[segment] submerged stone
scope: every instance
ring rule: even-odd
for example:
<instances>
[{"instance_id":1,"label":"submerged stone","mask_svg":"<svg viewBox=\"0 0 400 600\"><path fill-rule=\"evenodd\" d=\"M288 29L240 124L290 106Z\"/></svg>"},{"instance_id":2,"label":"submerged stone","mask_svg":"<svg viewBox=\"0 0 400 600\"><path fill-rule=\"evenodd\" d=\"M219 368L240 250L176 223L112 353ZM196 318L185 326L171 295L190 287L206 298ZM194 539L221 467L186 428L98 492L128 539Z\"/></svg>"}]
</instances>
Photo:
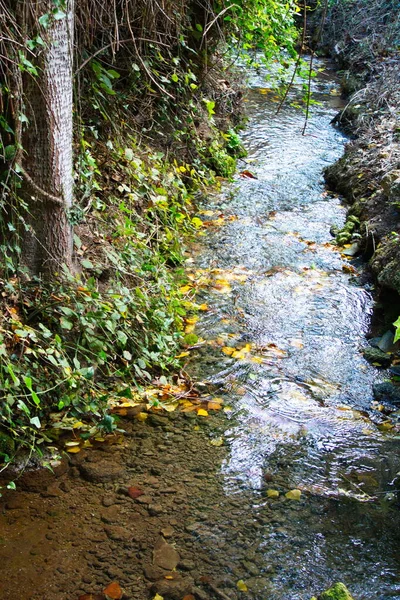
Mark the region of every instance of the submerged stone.
<instances>
[{"instance_id":1,"label":"submerged stone","mask_svg":"<svg viewBox=\"0 0 400 600\"><path fill-rule=\"evenodd\" d=\"M326 591L319 596L319 600L354 600L346 586L340 582L334 585Z\"/></svg>"}]
</instances>

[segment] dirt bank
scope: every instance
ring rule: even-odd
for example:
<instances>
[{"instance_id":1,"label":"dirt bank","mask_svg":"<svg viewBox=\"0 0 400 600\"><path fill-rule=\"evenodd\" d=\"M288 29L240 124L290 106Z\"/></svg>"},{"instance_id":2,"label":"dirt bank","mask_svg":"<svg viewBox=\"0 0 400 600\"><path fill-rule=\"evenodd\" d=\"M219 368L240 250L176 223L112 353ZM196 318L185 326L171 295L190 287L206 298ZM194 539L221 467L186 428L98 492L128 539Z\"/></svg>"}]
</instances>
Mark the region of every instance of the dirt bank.
<instances>
[{"instance_id":1,"label":"dirt bank","mask_svg":"<svg viewBox=\"0 0 400 600\"><path fill-rule=\"evenodd\" d=\"M394 2L382 6L377 2L367 3L362 0L357 0L346 5L337 4L329 11L323 39L324 45L335 59L342 74L343 88L348 97L348 103L336 119L337 124L354 138L346 145L344 156L325 171L326 180L330 188L344 194L355 226L347 227L339 241L358 244L353 248L364 255L379 286L400 293L400 247L399 243L400 223L400 87L400 57L396 41L400 27L398 9Z\"/></svg>"}]
</instances>

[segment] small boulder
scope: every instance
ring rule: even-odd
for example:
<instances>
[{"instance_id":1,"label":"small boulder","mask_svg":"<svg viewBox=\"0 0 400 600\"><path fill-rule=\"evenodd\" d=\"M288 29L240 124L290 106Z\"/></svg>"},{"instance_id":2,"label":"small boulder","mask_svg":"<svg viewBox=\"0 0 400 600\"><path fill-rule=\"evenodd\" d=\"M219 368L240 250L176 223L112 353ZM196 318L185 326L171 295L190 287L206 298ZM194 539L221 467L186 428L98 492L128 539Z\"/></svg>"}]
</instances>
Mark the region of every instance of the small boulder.
<instances>
[{"instance_id":1,"label":"small boulder","mask_svg":"<svg viewBox=\"0 0 400 600\"><path fill-rule=\"evenodd\" d=\"M83 462L77 465L83 478L88 481L95 483L102 483L114 481L122 478L124 474L124 470L122 466L113 461L107 460L102 460L98 462Z\"/></svg>"},{"instance_id":2,"label":"small boulder","mask_svg":"<svg viewBox=\"0 0 400 600\"><path fill-rule=\"evenodd\" d=\"M378 348L375 348L371 346L367 346L367 347L363 349L363 355L366 360L372 364L385 368L389 367L391 362L391 355L384 352Z\"/></svg>"}]
</instances>

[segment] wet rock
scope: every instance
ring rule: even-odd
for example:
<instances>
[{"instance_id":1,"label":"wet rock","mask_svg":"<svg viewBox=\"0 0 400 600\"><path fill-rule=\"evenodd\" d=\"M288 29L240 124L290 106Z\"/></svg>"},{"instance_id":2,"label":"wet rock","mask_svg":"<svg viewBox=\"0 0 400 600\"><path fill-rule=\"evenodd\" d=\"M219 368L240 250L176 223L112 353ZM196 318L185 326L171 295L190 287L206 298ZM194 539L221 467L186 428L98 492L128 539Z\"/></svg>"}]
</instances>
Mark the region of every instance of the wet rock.
<instances>
[{"instance_id":1,"label":"wet rock","mask_svg":"<svg viewBox=\"0 0 400 600\"><path fill-rule=\"evenodd\" d=\"M192 593L193 589L194 582L191 577L187 576L188 577L177 577L171 580L162 579L154 583L152 587L152 592L161 596L166 599L177 600L181 600L184 596Z\"/></svg>"},{"instance_id":2,"label":"wet rock","mask_svg":"<svg viewBox=\"0 0 400 600\"><path fill-rule=\"evenodd\" d=\"M180 561L180 555L173 546L167 543L163 537L160 537L155 546L153 553L153 564L158 567L160 567L167 570L171 570L175 569Z\"/></svg>"},{"instance_id":3,"label":"wet rock","mask_svg":"<svg viewBox=\"0 0 400 600\"><path fill-rule=\"evenodd\" d=\"M353 600L353 599L349 591L343 583L337 583L328 590L324 592L319 596L319 600Z\"/></svg>"},{"instance_id":4,"label":"wet rock","mask_svg":"<svg viewBox=\"0 0 400 600\"><path fill-rule=\"evenodd\" d=\"M365 359L369 362L373 364L384 368L389 366L391 362L391 356L378 348L373 348L371 345L363 349L363 355Z\"/></svg>"},{"instance_id":5,"label":"wet rock","mask_svg":"<svg viewBox=\"0 0 400 600\"><path fill-rule=\"evenodd\" d=\"M372 389L373 391L374 399L379 402L388 402L395 405L400 405L400 387L393 384L389 382L384 382L382 383L378 383L373 385Z\"/></svg>"},{"instance_id":6,"label":"wet rock","mask_svg":"<svg viewBox=\"0 0 400 600\"><path fill-rule=\"evenodd\" d=\"M121 465L109 460L102 460L98 462L90 462L86 461L78 465L79 470L83 478L92 483L101 483L113 481L120 479L124 474L124 469Z\"/></svg>"},{"instance_id":7,"label":"wet rock","mask_svg":"<svg viewBox=\"0 0 400 600\"><path fill-rule=\"evenodd\" d=\"M272 586L270 580L264 577L253 577L245 579L245 582L248 588L256 595L261 595L264 597L268 596Z\"/></svg>"}]
</instances>

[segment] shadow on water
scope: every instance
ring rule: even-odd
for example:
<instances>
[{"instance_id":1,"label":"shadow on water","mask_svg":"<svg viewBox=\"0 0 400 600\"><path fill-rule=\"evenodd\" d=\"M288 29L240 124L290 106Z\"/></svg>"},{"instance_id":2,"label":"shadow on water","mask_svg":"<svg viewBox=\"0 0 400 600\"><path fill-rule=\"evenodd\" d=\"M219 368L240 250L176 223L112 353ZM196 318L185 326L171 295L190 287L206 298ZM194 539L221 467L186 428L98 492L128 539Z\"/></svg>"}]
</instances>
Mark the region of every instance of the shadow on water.
<instances>
[{"instance_id":1,"label":"shadow on water","mask_svg":"<svg viewBox=\"0 0 400 600\"><path fill-rule=\"evenodd\" d=\"M305 136L301 136L304 120L303 111L289 104L277 115L273 90L268 90L263 72L250 80L247 98L248 127L242 138L250 154L242 168L251 171L255 178L238 177L221 198L211 199L204 209L228 216L221 227L210 227L190 268L196 278L206 274L221 284L201 292L210 309L198 324L198 332L208 343L196 358L199 375L217 386L225 404L232 406L232 424L227 436L231 452L223 467L227 495L240 494L242 490L254 490L254 507L262 526L258 558L261 571L269 581L252 597L275 600L307 600L333 582L343 580L358 599L400 598L399 511L392 499L393 481L400 470L399 439L370 421L371 385L383 376L360 355L372 309L372 297L361 286L331 242L330 227L344 223L345 211L338 198L325 191L321 170L341 156L346 139L330 123L338 108L337 83L326 73L313 82L314 96L321 104L314 106ZM295 487L302 492L300 501L285 499L285 493ZM266 488L281 492L279 498L268 498ZM295 101L300 92L294 88L291 95Z\"/></svg>"}]
</instances>

